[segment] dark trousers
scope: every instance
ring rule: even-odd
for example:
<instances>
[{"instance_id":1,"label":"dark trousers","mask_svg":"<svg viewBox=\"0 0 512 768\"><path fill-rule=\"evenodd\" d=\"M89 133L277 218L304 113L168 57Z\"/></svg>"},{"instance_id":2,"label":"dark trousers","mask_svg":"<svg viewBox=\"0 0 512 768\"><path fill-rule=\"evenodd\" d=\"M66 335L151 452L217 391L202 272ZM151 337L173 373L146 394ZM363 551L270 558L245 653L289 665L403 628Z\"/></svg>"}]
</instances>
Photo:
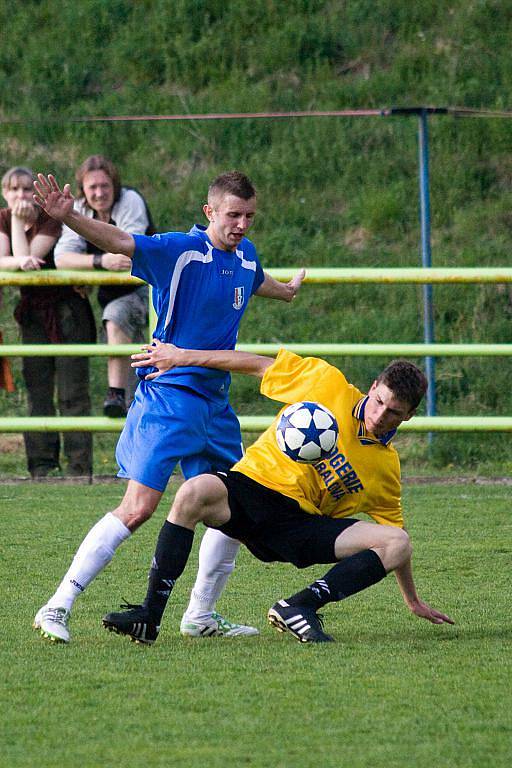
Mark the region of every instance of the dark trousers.
<instances>
[{"instance_id":1,"label":"dark trousers","mask_svg":"<svg viewBox=\"0 0 512 768\"><path fill-rule=\"evenodd\" d=\"M89 372L89 360L85 357L23 357L23 375L28 394L29 416L53 416L56 412L54 397L55 392L60 416L79 416L90 415ZM56 309L61 336L64 343L89 343L95 339L95 329L88 299L82 299L77 293L76 297L57 302ZM44 475L51 469L59 467L60 438L58 432L32 432L24 434L28 468L32 475ZM64 451L68 464L68 474L76 476L92 476L92 434L84 432L65 432L64 437ZM23 343L38 344L50 343L43 324L43 319L37 308L31 307L29 312L23 317L21 328Z\"/></svg>"}]
</instances>

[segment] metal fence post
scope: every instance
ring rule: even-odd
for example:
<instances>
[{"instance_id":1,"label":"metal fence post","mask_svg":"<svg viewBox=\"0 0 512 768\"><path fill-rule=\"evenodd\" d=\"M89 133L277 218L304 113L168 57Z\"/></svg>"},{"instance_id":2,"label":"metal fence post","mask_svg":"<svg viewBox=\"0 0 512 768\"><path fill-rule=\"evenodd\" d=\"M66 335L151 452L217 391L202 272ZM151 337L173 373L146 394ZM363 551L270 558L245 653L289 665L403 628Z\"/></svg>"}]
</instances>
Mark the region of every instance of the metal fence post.
<instances>
[{"instance_id":1,"label":"metal fence post","mask_svg":"<svg viewBox=\"0 0 512 768\"><path fill-rule=\"evenodd\" d=\"M429 155L427 110L421 110L419 117L418 135L419 143L419 180L420 202L421 246L422 266L430 268L432 263L431 256L429 170ZM424 284L423 289L423 308L424 342L431 345L434 341L433 290L432 284ZM427 416L435 416L436 409L435 358L429 356L425 357L426 374L428 382L428 390L426 400L426 410ZM432 442L432 433L429 433L429 442Z\"/></svg>"}]
</instances>

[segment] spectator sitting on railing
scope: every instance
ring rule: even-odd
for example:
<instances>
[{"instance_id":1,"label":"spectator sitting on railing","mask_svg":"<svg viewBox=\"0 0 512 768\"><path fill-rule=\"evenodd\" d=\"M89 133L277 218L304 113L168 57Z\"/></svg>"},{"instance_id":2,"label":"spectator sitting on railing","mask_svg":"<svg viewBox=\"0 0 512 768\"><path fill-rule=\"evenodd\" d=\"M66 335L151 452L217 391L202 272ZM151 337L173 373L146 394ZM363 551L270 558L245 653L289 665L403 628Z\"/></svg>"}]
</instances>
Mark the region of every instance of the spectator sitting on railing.
<instances>
[{"instance_id":1,"label":"spectator sitting on railing","mask_svg":"<svg viewBox=\"0 0 512 768\"><path fill-rule=\"evenodd\" d=\"M140 194L133 189L121 186L119 174L113 163L101 155L94 155L87 158L76 171L76 178L80 196L75 203L75 210L85 216L115 225L129 234L154 234L155 230L146 202ZM148 320L148 286L102 285L98 293L98 299L103 311L102 319L108 344L126 344L146 341ZM132 260L123 254L106 253L65 225L61 237L55 249L55 261L58 269L101 269L111 271L130 271ZM108 390L104 403L104 414L113 417L125 416L127 411L126 402L127 389L130 385L129 400L131 401L136 380L130 367L129 359L125 357L109 357L108 362Z\"/></svg>"},{"instance_id":2,"label":"spectator sitting on railing","mask_svg":"<svg viewBox=\"0 0 512 768\"><path fill-rule=\"evenodd\" d=\"M2 194L9 208L0 210L0 269L18 269L25 270L54 269L53 248L61 232L61 225L34 204L32 200L33 174L29 168L15 167L7 171L2 178ZM20 325L23 344L95 342L94 320L89 302L69 286L45 286L41 287L21 287L21 299L15 310L15 317ZM60 414L70 416L90 414L89 385L89 364L87 358L23 357L23 376L27 388L30 416L55 415L54 392L56 386ZM45 476L59 468L60 441L58 432L24 434L29 473L33 478ZM92 475L92 438L90 433L66 433L64 437L64 451L68 461L68 470L71 475L88 476Z\"/></svg>"}]
</instances>

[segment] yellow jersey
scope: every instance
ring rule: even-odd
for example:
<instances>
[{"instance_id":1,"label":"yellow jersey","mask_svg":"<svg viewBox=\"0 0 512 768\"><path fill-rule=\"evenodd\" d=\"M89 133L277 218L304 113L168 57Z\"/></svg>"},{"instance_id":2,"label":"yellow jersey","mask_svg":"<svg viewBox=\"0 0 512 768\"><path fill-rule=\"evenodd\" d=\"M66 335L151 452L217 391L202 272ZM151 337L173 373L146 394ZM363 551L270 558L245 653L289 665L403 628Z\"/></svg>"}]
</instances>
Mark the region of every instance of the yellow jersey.
<instances>
[{"instance_id":1,"label":"yellow jersey","mask_svg":"<svg viewBox=\"0 0 512 768\"><path fill-rule=\"evenodd\" d=\"M339 518L365 513L379 523L403 527L401 500L400 466L397 452L387 438L378 439L366 431L363 418L366 396L347 381L341 371L321 359L311 357L303 358L282 348L274 363L266 370L261 382L260 391L266 396L287 405L304 400L317 402L328 408L335 416L338 423L339 433L336 449L325 459L312 464L304 464L293 461L280 450L276 437L276 427L281 411L272 424L247 451L243 458L232 467L261 484L297 501L302 509L308 513Z\"/></svg>"}]
</instances>

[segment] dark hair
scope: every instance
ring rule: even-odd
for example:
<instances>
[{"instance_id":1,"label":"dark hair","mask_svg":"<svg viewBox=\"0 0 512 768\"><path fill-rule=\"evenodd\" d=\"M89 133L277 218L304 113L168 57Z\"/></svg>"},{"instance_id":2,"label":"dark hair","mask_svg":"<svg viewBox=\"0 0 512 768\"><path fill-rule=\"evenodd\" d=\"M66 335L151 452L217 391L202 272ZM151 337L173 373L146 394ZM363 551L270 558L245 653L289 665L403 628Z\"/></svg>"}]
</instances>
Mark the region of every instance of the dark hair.
<instances>
[{"instance_id":1,"label":"dark hair","mask_svg":"<svg viewBox=\"0 0 512 768\"><path fill-rule=\"evenodd\" d=\"M416 409L426 392L428 387L428 383L426 378L422 371L414 364L406 360L397 359L391 362L377 378L377 383L382 383L390 389L399 400L406 402L410 405L411 410Z\"/></svg>"},{"instance_id":2,"label":"dark hair","mask_svg":"<svg viewBox=\"0 0 512 768\"><path fill-rule=\"evenodd\" d=\"M245 200L249 200L256 195L256 190L250 179L244 174L238 171L229 171L218 176L213 180L208 189L208 202L211 203L211 199L230 194Z\"/></svg>"},{"instance_id":3,"label":"dark hair","mask_svg":"<svg viewBox=\"0 0 512 768\"><path fill-rule=\"evenodd\" d=\"M94 155L87 158L78 168L75 175L81 197L85 198L83 185L84 177L88 172L102 170L108 175L112 182L114 190L114 202L117 202L121 193L121 185L119 173L115 165L108 159L101 155Z\"/></svg>"}]
</instances>

